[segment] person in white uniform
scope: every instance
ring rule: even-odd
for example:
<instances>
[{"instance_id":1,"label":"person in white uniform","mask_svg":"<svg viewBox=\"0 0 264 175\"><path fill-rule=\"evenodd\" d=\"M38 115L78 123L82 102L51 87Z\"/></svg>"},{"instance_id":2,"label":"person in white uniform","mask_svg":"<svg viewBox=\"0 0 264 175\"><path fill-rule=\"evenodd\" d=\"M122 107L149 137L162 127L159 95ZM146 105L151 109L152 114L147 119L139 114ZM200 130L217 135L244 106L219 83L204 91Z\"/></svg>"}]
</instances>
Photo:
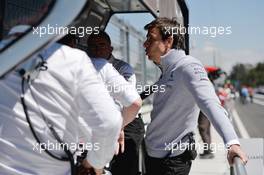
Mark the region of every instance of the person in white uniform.
<instances>
[{"instance_id":1,"label":"person in white uniform","mask_svg":"<svg viewBox=\"0 0 264 175\"><path fill-rule=\"evenodd\" d=\"M141 106L142 101L140 97L135 88L134 83L130 83L114 68L112 64L108 62L106 58L110 57L111 53L110 48L111 47L108 41L101 37L105 33L101 30L99 34L92 34L89 38L87 43L88 45L88 53L96 69L99 73L109 92L118 105L119 108L122 112L124 118L124 122L123 126L125 126L129 123L134 120ZM94 47L95 46L98 48L94 49Z\"/></svg>"},{"instance_id":2,"label":"person in white uniform","mask_svg":"<svg viewBox=\"0 0 264 175\"><path fill-rule=\"evenodd\" d=\"M123 121L120 112L116 107L113 101L95 69L89 57L82 51L63 45L55 43L40 54L42 62L37 73L26 74L31 70L25 66L20 66L0 80L0 173L5 175L24 174L45 175L49 174L64 175L71 174L71 167L68 161L62 161L62 159L69 158L67 151L74 155L79 141L79 136L81 131L85 132L84 144L88 150L88 154L85 160L87 166L93 167L97 175L102 174L102 169L112 158L114 154ZM80 131L78 117L82 118L85 123ZM34 66L37 58L33 58L26 62ZM30 80L27 75L37 75L34 79ZM68 145L64 150L59 144ZM43 148L48 149L49 155ZM57 132L57 137L53 134ZM30 123L27 121L30 117ZM38 137L39 144L36 139Z\"/></svg>"},{"instance_id":3,"label":"person in white uniform","mask_svg":"<svg viewBox=\"0 0 264 175\"><path fill-rule=\"evenodd\" d=\"M125 174L130 175L137 175L139 171L138 164L139 166L139 147L143 139L144 135L144 124L141 117L137 116L135 119L136 113L132 112L134 107L134 109L138 109L140 103L141 105L141 100L135 88L136 84L136 77L133 68L127 63L121 60L115 58L112 54L113 48L111 45L111 40L108 34L101 30L98 34L91 34L87 41L88 49L88 53L91 58L93 63L95 67L100 73L105 84L110 88L110 92L111 96L115 99L120 106L120 110L126 110L129 108L132 108L128 114L131 116L129 120L130 123L126 122L124 129L125 138L122 134L119 140L121 147L121 154L117 154L113 159L110 164L110 168L111 172L115 175L121 175ZM126 99L131 99L131 104L128 108L124 102L125 98ZM113 89L120 90L118 91L113 91ZM134 113L133 117L130 115Z\"/></svg>"}]
</instances>

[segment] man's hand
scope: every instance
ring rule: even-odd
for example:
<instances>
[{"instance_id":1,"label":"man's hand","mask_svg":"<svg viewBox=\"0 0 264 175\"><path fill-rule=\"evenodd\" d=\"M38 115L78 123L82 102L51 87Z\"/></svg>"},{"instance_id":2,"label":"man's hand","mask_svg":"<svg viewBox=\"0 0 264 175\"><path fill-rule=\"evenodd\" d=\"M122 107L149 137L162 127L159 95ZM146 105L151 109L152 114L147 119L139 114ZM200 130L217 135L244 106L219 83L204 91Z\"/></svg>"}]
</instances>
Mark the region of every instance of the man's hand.
<instances>
[{"instance_id":1,"label":"man's hand","mask_svg":"<svg viewBox=\"0 0 264 175\"><path fill-rule=\"evenodd\" d=\"M102 175L103 173L103 169L96 169L91 166L87 160L83 160L82 164L83 168L83 169L80 173L79 175L85 174L85 175L89 174L87 175Z\"/></svg>"},{"instance_id":2,"label":"man's hand","mask_svg":"<svg viewBox=\"0 0 264 175\"><path fill-rule=\"evenodd\" d=\"M227 158L230 165L232 165L234 160L234 157L238 156L242 161L245 166L246 162L247 164L248 158L244 152L242 151L240 146L238 145L231 145L228 151L228 153Z\"/></svg>"},{"instance_id":3,"label":"man's hand","mask_svg":"<svg viewBox=\"0 0 264 175\"><path fill-rule=\"evenodd\" d=\"M116 150L115 155L118 155L119 154L119 150L121 149L121 153L123 153L125 148L125 140L124 131L122 128L118 141L118 145Z\"/></svg>"}]
</instances>

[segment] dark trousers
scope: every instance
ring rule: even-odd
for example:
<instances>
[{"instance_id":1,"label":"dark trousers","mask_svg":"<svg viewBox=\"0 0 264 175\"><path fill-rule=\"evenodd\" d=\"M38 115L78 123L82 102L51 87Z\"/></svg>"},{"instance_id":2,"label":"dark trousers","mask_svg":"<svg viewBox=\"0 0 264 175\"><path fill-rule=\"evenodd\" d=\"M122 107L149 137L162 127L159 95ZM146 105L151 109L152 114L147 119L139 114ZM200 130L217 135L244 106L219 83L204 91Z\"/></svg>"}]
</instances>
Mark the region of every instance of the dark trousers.
<instances>
[{"instance_id":1,"label":"dark trousers","mask_svg":"<svg viewBox=\"0 0 264 175\"><path fill-rule=\"evenodd\" d=\"M205 115L201 112L200 112L198 120L198 126L199 132L204 143L205 143L209 145L211 144L211 137L210 126L211 126L210 122Z\"/></svg>"},{"instance_id":2,"label":"dark trousers","mask_svg":"<svg viewBox=\"0 0 264 175\"><path fill-rule=\"evenodd\" d=\"M146 155L145 161L146 167L146 175L188 175L190 171L192 162L189 156L189 154L187 150L184 153L178 156L173 157L159 158L149 157L151 156Z\"/></svg>"},{"instance_id":3,"label":"dark trousers","mask_svg":"<svg viewBox=\"0 0 264 175\"><path fill-rule=\"evenodd\" d=\"M125 127L125 152L114 157L110 164L110 169L112 174L115 175L138 175L139 173L139 148L143 140L145 131L144 128L144 124L141 118L136 118L135 120Z\"/></svg>"}]
</instances>

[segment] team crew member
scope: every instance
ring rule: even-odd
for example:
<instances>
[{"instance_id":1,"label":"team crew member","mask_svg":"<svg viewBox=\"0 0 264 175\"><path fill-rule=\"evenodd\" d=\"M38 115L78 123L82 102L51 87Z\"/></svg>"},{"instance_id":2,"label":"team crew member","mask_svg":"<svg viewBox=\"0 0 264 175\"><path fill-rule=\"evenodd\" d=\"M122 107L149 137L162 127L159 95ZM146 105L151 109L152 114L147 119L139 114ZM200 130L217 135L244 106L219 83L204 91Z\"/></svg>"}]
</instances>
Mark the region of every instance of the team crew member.
<instances>
[{"instance_id":1,"label":"team crew member","mask_svg":"<svg viewBox=\"0 0 264 175\"><path fill-rule=\"evenodd\" d=\"M86 133L85 144L89 144L89 149L85 164L88 167L93 167L97 175L101 175L102 169L112 158L117 144L117 140L121 129L122 121L121 113L117 110L114 102L107 91L103 83L100 79L89 57L83 52L77 49L73 49L67 46L58 44L54 44L41 54L41 58L47 62L33 81L29 83L21 79L21 69L28 70L22 66L12 72L0 80L0 154L0 174L10 175L13 174L35 174L44 175L48 174L67 175L71 173L70 165L68 161L61 161L52 157L44 151L33 136L25 112L31 120L31 125L42 145L46 146L49 150L51 154L61 158L67 156L64 150L59 146L59 142L51 128L52 127L64 144L71 146L68 150L73 154L77 150L73 150L79 142L79 129L78 116L85 122L81 130ZM35 58L30 60L30 63L35 62ZM23 106L21 103L22 96L24 100Z\"/></svg>"},{"instance_id":2,"label":"team crew member","mask_svg":"<svg viewBox=\"0 0 264 175\"><path fill-rule=\"evenodd\" d=\"M122 82L125 84L120 87L125 86L132 88L137 95L137 99L139 97L135 89L136 82L136 78L132 67L127 63L121 60L115 58L112 54L113 48L111 45L111 41L109 36L106 32L100 31L100 33L95 35L95 34L90 36L87 43L88 45L88 52L91 57L95 57L92 60L96 68L100 73L107 85L107 77L111 77L116 80L114 84L116 86ZM123 136L120 137L120 141L121 145L125 146L125 150L123 146L122 149L123 154L119 154L115 156L111 163L111 172L115 175L121 175L125 174L130 175L134 175L138 174L138 161L139 147L143 139L144 135L144 124L141 118L139 117L135 119L124 128L125 134L125 144L123 145ZM117 78L116 74L116 70L128 81L125 83ZM119 105L121 101L119 100L113 96L118 101ZM120 108L125 105L121 103ZM128 87L125 93L128 93ZM116 69L113 72L113 67ZM110 62L106 64L105 61Z\"/></svg>"},{"instance_id":3,"label":"team crew member","mask_svg":"<svg viewBox=\"0 0 264 175\"><path fill-rule=\"evenodd\" d=\"M154 175L177 174L188 174L191 166L191 161L195 156L195 152L191 146L187 149L182 149L188 147L180 147L185 143L193 143L193 139L192 134L195 130L197 126L197 120L200 109L205 113L223 139L225 143L229 148L228 155L228 159L230 163L235 156L239 156L244 163L248 160L239 145L238 138L227 116L227 113L221 105L216 95L213 87L202 64L196 59L190 56L185 55L184 48L184 36L179 33L175 34L176 29L180 30L180 26L176 21L165 18L158 18L146 25L144 29L148 30L147 39L144 44L148 58L161 67L162 71L162 76L158 83L166 85L165 92L158 92L154 94L153 109L151 113L151 122L148 126L145 140L147 152L146 165L147 175ZM171 34L173 29L174 35Z\"/></svg>"},{"instance_id":4,"label":"team crew member","mask_svg":"<svg viewBox=\"0 0 264 175\"><path fill-rule=\"evenodd\" d=\"M135 87L128 83L106 59L106 58L110 57L111 52L108 41L104 40L105 39L100 38L102 31L98 34L90 35L87 43L88 45L88 52L96 69L99 73L108 90L110 94L116 102L121 104L122 112L124 120L123 125L124 126L133 121L137 114L142 102L139 95L136 90Z\"/></svg>"},{"instance_id":5,"label":"team crew member","mask_svg":"<svg viewBox=\"0 0 264 175\"><path fill-rule=\"evenodd\" d=\"M112 161L111 162L111 166L110 166L112 174L115 175L138 175L139 173L139 149L142 142L143 141L145 132L144 123L141 117L138 114L137 118L132 121L132 122L125 126L124 130L125 138L124 136L125 142L125 148L123 153L121 154L115 155ZM112 55L111 56L109 60L109 61L118 72L134 87L136 86L136 76L135 76L133 68L127 63L121 60L117 59Z\"/></svg>"}]
</instances>

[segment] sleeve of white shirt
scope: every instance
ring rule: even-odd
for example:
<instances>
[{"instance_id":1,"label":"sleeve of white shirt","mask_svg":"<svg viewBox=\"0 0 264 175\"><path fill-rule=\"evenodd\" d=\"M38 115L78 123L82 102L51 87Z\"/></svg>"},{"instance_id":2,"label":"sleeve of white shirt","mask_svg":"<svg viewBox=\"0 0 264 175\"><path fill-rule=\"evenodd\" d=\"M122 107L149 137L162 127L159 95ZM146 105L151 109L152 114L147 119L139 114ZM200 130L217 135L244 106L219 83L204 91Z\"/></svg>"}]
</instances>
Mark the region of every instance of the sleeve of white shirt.
<instances>
[{"instance_id":1,"label":"sleeve of white shirt","mask_svg":"<svg viewBox=\"0 0 264 175\"><path fill-rule=\"evenodd\" d=\"M76 93L77 91L76 97L78 105L80 108L80 117L82 117L91 131L91 138L90 142L99 146L99 150L92 150L88 152L87 160L93 167L98 168L103 168L112 158L117 144L117 140L121 129L122 121L121 113L117 109L113 100L110 96L105 87L103 83L100 79L89 57L85 54L84 54L79 66L79 70L76 75L76 80L77 86Z\"/></svg>"},{"instance_id":2,"label":"sleeve of white shirt","mask_svg":"<svg viewBox=\"0 0 264 175\"><path fill-rule=\"evenodd\" d=\"M201 110L208 118L214 126L223 139L226 145L230 144L239 144L238 138L232 125L228 118L228 114L226 110L222 107L220 102L215 92L214 88L207 75L207 73L202 65L198 63L191 63L183 68L182 75L182 80L187 88L194 98L197 104Z\"/></svg>"},{"instance_id":3,"label":"sleeve of white shirt","mask_svg":"<svg viewBox=\"0 0 264 175\"><path fill-rule=\"evenodd\" d=\"M128 82L125 79L122 75L120 75L118 71L109 63L107 63L100 71L100 73L102 73L105 79L105 82L107 86L107 88L113 98L118 101L124 106L126 107L129 106L140 97L136 90L135 85Z\"/></svg>"}]
</instances>

